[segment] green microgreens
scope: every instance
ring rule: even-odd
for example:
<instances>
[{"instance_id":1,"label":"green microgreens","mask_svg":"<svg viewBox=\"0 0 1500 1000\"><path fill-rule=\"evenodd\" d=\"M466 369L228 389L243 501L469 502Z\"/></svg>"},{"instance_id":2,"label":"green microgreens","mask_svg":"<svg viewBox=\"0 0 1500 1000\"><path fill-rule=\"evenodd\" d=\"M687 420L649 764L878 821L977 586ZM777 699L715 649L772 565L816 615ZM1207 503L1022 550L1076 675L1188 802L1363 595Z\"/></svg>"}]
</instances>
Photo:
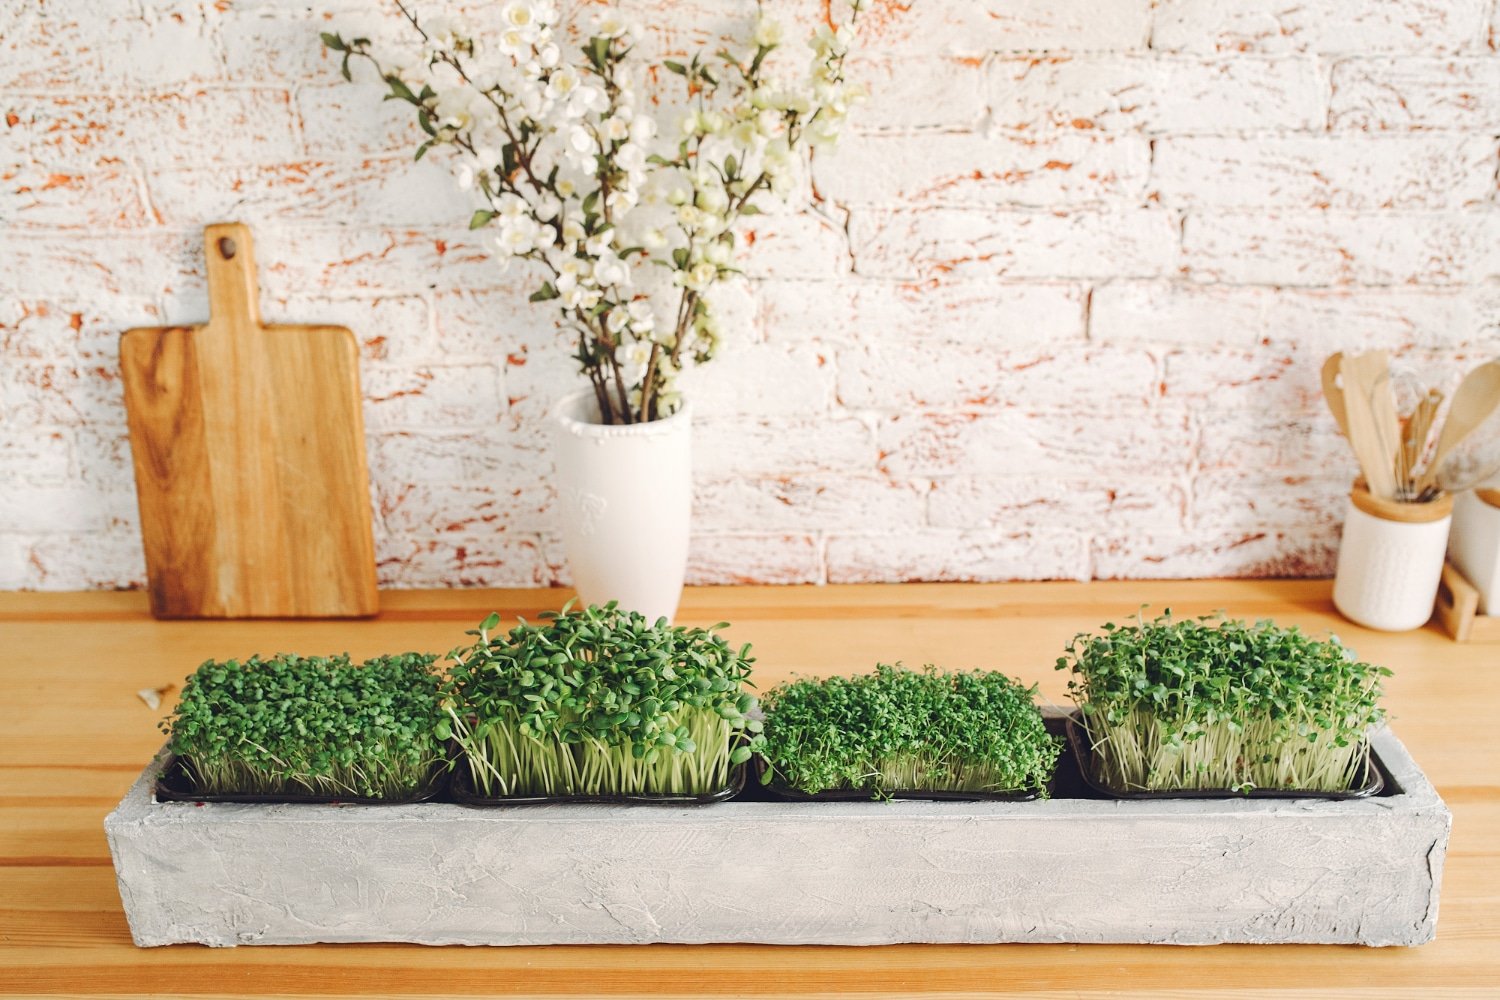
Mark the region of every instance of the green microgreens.
<instances>
[{"instance_id":1,"label":"green microgreens","mask_svg":"<svg viewBox=\"0 0 1500 1000\"><path fill-rule=\"evenodd\" d=\"M444 751L434 732L440 717L433 655L411 653L376 658L356 667L346 655L308 658L283 654L264 660L255 655L243 661L205 662L186 682L177 708L161 725L201 794L310 794L374 798L406 798L425 789Z\"/></svg>"},{"instance_id":2,"label":"green microgreens","mask_svg":"<svg viewBox=\"0 0 1500 1000\"><path fill-rule=\"evenodd\" d=\"M705 795L727 788L733 767L746 761L759 740L760 723L747 717L756 701L746 689L752 661L748 644L736 652L716 633L726 622L707 630L668 626L664 618L653 624L639 613L622 611L612 604L544 613L540 624L521 623L505 635L490 637L500 618L492 614L473 632L477 642L450 654L453 662L443 704L448 716L439 732L459 743L481 794L507 796L633 794Z\"/></svg>"},{"instance_id":3,"label":"green microgreens","mask_svg":"<svg viewBox=\"0 0 1500 1000\"><path fill-rule=\"evenodd\" d=\"M1002 674L987 672L941 673L929 666L921 672L880 664L875 673L852 678L802 679L778 686L767 694L764 756L770 766L762 780L778 777L793 789L812 795L827 789L866 789L878 798L896 791L936 790L999 793L1039 790L1044 794L1060 751L1060 743L1046 731L1042 717L1032 701L1036 687L1027 688Z\"/></svg>"},{"instance_id":4,"label":"green microgreens","mask_svg":"<svg viewBox=\"0 0 1500 1000\"><path fill-rule=\"evenodd\" d=\"M1214 615L1174 621L1169 610L1157 619L1121 626L1106 623L1100 635L1078 634L1056 666L1073 671L1068 690L1080 708L1106 783L1121 790L1234 789L1272 788L1317 791L1345 791L1362 778L1367 760L1366 732L1385 717L1378 703L1387 669L1361 662L1334 636L1323 642L1265 620L1252 625Z\"/></svg>"}]
</instances>

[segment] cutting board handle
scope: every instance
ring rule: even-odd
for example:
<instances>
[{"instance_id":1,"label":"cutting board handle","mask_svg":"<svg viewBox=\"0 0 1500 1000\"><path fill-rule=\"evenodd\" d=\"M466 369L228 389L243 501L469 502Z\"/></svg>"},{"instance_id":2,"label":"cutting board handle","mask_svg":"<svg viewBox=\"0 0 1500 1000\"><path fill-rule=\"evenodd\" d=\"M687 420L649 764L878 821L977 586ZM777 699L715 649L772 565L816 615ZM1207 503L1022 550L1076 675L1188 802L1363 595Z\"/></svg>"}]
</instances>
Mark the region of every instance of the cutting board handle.
<instances>
[{"instance_id":1,"label":"cutting board handle","mask_svg":"<svg viewBox=\"0 0 1500 1000\"><path fill-rule=\"evenodd\" d=\"M252 236L248 227L239 223L219 223L205 227L205 249L210 307L209 330L235 319L255 325L261 323Z\"/></svg>"}]
</instances>

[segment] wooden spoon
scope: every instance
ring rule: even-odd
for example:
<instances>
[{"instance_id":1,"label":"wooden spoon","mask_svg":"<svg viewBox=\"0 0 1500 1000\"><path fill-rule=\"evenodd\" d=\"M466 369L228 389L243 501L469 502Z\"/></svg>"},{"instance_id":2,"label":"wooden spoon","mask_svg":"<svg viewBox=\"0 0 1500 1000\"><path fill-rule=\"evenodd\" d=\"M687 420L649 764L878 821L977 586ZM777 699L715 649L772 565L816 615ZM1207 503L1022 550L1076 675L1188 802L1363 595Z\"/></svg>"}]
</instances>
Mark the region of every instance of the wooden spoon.
<instances>
[{"instance_id":1,"label":"wooden spoon","mask_svg":"<svg viewBox=\"0 0 1500 1000\"><path fill-rule=\"evenodd\" d=\"M1420 492L1435 484L1436 472L1452 448L1476 429L1500 404L1500 361L1490 361L1471 371L1462 381L1454 395L1433 456L1419 482Z\"/></svg>"}]
</instances>

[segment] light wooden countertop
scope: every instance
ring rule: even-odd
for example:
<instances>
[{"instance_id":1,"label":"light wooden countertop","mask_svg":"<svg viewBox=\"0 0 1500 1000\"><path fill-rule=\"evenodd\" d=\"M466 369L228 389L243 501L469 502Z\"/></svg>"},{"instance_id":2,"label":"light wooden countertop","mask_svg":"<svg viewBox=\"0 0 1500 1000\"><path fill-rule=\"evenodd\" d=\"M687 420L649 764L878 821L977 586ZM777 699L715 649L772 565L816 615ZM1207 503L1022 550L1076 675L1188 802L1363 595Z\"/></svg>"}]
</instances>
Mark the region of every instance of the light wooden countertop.
<instances>
[{"instance_id":1,"label":"light wooden countertop","mask_svg":"<svg viewBox=\"0 0 1500 1000\"><path fill-rule=\"evenodd\" d=\"M391 996L401 995L704 996L987 994L1069 998L1136 997L1500 997L1500 644L1455 645L1433 627L1394 636L1367 631L1340 619L1331 606L1328 581L1173 581L1039 584L704 588L687 593L682 622L732 621L731 641L754 643L762 689L789 675L861 671L879 660L997 668L1040 685L1043 696L1063 703L1066 679L1051 666L1072 634L1132 615L1141 603L1194 615L1221 608L1238 617L1270 617L1320 633L1333 629L1365 658L1393 667L1387 701L1394 728L1439 789L1454 815L1436 942L1419 948L1374 950L1351 947L904 946L876 948L686 946L435 949L395 945L135 949L118 898L101 821L163 740L137 690L178 684L202 659L282 651L366 654L409 649L447 651L489 610L530 615L567 597L560 591L387 592L381 617L363 622L160 622L150 619L141 593L0 595L0 995Z\"/></svg>"}]
</instances>

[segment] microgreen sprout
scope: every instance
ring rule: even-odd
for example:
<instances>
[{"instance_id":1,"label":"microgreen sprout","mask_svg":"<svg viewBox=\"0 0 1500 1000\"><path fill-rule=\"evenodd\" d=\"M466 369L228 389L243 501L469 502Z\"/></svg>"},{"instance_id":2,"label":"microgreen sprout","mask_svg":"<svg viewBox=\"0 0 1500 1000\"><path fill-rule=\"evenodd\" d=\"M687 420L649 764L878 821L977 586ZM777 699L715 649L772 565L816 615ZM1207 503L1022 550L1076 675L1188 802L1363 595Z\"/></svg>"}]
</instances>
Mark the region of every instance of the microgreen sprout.
<instances>
[{"instance_id":1,"label":"microgreen sprout","mask_svg":"<svg viewBox=\"0 0 1500 1000\"><path fill-rule=\"evenodd\" d=\"M1048 733L1033 700L1035 690L994 672L943 673L930 666L920 671L880 664L874 673L851 678L801 679L781 685L767 693L764 756L770 767L762 776L766 782L778 778L796 791L813 794L826 790L866 789L877 799L896 791L953 791L998 793L1045 790L1060 752L1060 743Z\"/></svg>"},{"instance_id":2,"label":"microgreen sprout","mask_svg":"<svg viewBox=\"0 0 1500 1000\"><path fill-rule=\"evenodd\" d=\"M175 712L161 724L199 792L205 794L308 794L390 799L410 797L426 789L445 750L433 732L440 718L434 656L410 653L376 658L356 667L346 655L327 657L280 656L204 663L186 682Z\"/></svg>"},{"instance_id":3,"label":"microgreen sprout","mask_svg":"<svg viewBox=\"0 0 1500 1000\"><path fill-rule=\"evenodd\" d=\"M760 723L748 717L756 701L746 689L752 661L748 644L736 651L717 633L727 622L706 630L672 626L610 605L573 610L571 604L560 612L544 612L538 624L520 623L507 634L492 636L501 619L493 613L473 632L476 642L449 655L453 662L443 704L447 715L438 734L457 740L479 791L489 797L630 794L706 795L728 787L733 767L746 761L759 740Z\"/></svg>"},{"instance_id":4,"label":"microgreen sprout","mask_svg":"<svg viewBox=\"0 0 1500 1000\"><path fill-rule=\"evenodd\" d=\"M1252 625L1214 615L1193 619L1172 619L1170 610L1148 622L1140 612L1134 625L1105 624L1100 635L1078 634L1056 666L1073 671L1068 690L1079 707L1105 783L1122 791L1267 788L1343 792L1361 780L1368 762L1367 730L1385 717L1378 704L1388 669L1363 663L1334 636L1322 641L1266 620Z\"/></svg>"}]
</instances>

